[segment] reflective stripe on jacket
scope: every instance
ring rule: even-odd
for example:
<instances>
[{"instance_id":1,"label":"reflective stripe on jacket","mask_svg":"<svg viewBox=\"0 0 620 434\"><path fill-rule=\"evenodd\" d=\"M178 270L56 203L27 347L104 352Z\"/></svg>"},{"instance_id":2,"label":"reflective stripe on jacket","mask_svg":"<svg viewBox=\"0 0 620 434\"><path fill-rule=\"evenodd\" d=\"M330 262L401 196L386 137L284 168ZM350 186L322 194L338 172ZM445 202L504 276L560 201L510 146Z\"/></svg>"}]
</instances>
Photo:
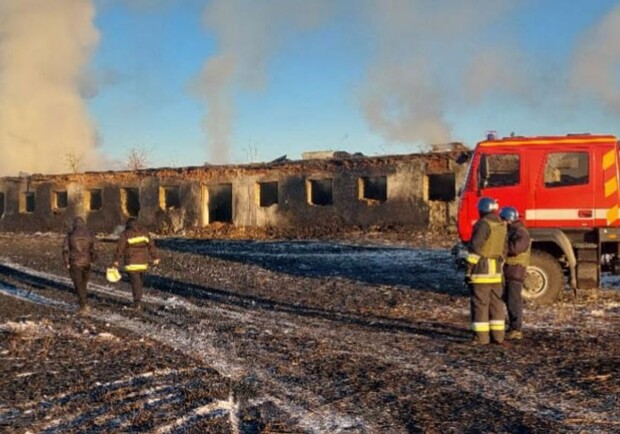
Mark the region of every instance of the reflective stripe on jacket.
<instances>
[{"instance_id":1,"label":"reflective stripe on jacket","mask_svg":"<svg viewBox=\"0 0 620 434\"><path fill-rule=\"evenodd\" d=\"M157 251L154 242L150 237L146 231L134 224L129 228L122 232L119 238L115 257L115 261L119 263L123 260L125 265L124 270L130 272L142 272L147 270L151 261L158 258Z\"/></svg>"},{"instance_id":2,"label":"reflective stripe on jacket","mask_svg":"<svg viewBox=\"0 0 620 434\"><path fill-rule=\"evenodd\" d=\"M470 270L468 277L472 284L502 284L502 275L503 257L506 251L506 245L507 227L495 214L487 214L478 221L475 226L470 245L470 253L467 258L467 262L473 265Z\"/></svg>"},{"instance_id":3,"label":"reflective stripe on jacket","mask_svg":"<svg viewBox=\"0 0 620 434\"><path fill-rule=\"evenodd\" d=\"M466 258L466 262L469 264L475 265L476 264L479 262L481 257L478 255L473 253L469 253Z\"/></svg>"},{"instance_id":4,"label":"reflective stripe on jacket","mask_svg":"<svg viewBox=\"0 0 620 434\"><path fill-rule=\"evenodd\" d=\"M124 267L126 271L146 271L148 268L148 264L129 264Z\"/></svg>"},{"instance_id":5,"label":"reflective stripe on jacket","mask_svg":"<svg viewBox=\"0 0 620 434\"><path fill-rule=\"evenodd\" d=\"M140 235L141 236L137 236L130 238L127 239L127 243L131 245L134 245L143 243L147 244L151 241L150 240L148 236Z\"/></svg>"},{"instance_id":6,"label":"reflective stripe on jacket","mask_svg":"<svg viewBox=\"0 0 620 434\"><path fill-rule=\"evenodd\" d=\"M502 262L495 259L489 258L481 258L474 267L469 277L471 283L476 284L491 284L502 283Z\"/></svg>"}]
</instances>

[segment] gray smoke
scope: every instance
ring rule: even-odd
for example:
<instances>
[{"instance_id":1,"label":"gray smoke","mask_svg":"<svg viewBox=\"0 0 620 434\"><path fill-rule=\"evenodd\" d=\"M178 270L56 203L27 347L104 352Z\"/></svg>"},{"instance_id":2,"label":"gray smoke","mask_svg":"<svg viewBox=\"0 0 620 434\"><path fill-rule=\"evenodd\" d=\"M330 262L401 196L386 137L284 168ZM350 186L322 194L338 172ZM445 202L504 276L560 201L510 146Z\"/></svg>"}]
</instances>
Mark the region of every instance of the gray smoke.
<instances>
[{"instance_id":1,"label":"gray smoke","mask_svg":"<svg viewBox=\"0 0 620 434\"><path fill-rule=\"evenodd\" d=\"M479 99L494 86L505 86L509 81L517 91L524 87L510 69L496 63L493 70L485 69L483 75L470 62L474 54L484 61L486 49L475 48L478 36L487 29L487 23L502 16L513 7L509 0L439 0L432 2L421 0L365 0L341 2L285 0L274 0L257 2L248 0L213 0L205 10L205 25L215 36L221 50L207 61L194 89L206 104L208 111L203 123L207 136L212 161L228 161L235 116L234 92L240 89L258 91L264 89L269 58L293 32L313 28L339 12L346 11L345 19L357 20L374 47L373 55L361 83L357 83L357 94L361 111L370 129L391 143L445 142L451 139L450 127L443 111L453 96L450 81L455 74L446 74L446 68L460 68L457 85L466 89L461 92L473 100ZM484 80L491 80L490 86L485 86Z\"/></svg>"},{"instance_id":2,"label":"gray smoke","mask_svg":"<svg viewBox=\"0 0 620 434\"><path fill-rule=\"evenodd\" d=\"M574 89L578 92L595 98L602 102L606 108L620 114L620 79L618 75L620 68L620 6L617 6L609 13L594 27L585 33L581 39L573 59L572 82Z\"/></svg>"},{"instance_id":3,"label":"gray smoke","mask_svg":"<svg viewBox=\"0 0 620 434\"><path fill-rule=\"evenodd\" d=\"M100 10L114 4L121 4L138 12L143 12L155 10L160 10L164 8L168 7L173 4L175 0L95 0L98 9Z\"/></svg>"},{"instance_id":4,"label":"gray smoke","mask_svg":"<svg viewBox=\"0 0 620 434\"><path fill-rule=\"evenodd\" d=\"M389 142L412 143L420 141L427 143L446 142L450 136L450 130L443 118L442 106L443 102L443 96L433 81L432 73L422 59L411 59L409 63L400 62L377 64L373 65L367 75L362 91L360 102L363 114L370 127Z\"/></svg>"},{"instance_id":5,"label":"gray smoke","mask_svg":"<svg viewBox=\"0 0 620 434\"><path fill-rule=\"evenodd\" d=\"M266 71L269 59L285 42L289 36L297 32L311 29L321 23L329 10L331 0L265 0L261 1L249 0L212 0L204 11L204 23L207 29L213 33L219 45L219 53L208 59L192 87L193 92L206 103L207 111L203 124L206 135L209 153L209 162L229 162L235 112L234 94L238 89L257 92L263 90L268 84L266 80Z\"/></svg>"},{"instance_id":6,"label":"gray smoke","mask_svg":"<svg viewBox=\"0 0 620 434\"><path fill-rule=\"evenodd\" d=\"M390 142L411 143L433 143L450 141L452 137L450 126L445 117L445 106L454 102L458 92L449 80L457 80L457 86L466 87L465 93L471 98L479 98L490 88L477 79L482 78L474 69L469 74L465 71L477 65L469 63L475 54L484 59L484 52L492 47L481 48L477 40L486 28L485 24L499 17L510 9L510 2L502 0L476 0L464 2L459 0L439 0L431 2L422 0L368 0L362 3L368 27L376 42L376 48L374 58L359 91L362 112L370 128ZM500 70L498 65L491 77L499 84L504 77L505 70Z\"/></svg>"},{"instance_id":7,"label":"gray smoke","mask_svg":"<svg viewBox=\"0 0 620 434\"><path fill-rule=\"evenodd\" d=\"M529 60L524 58L517 47L498 47L496 48L488 48L473 55L464 79L464 89L469 104L476 104L494 91L499 91L519 97L525 100L530 100L532 83L535 79L532 72L527 69L525 65L529 64Z\"/></svg>"}]
</instances>

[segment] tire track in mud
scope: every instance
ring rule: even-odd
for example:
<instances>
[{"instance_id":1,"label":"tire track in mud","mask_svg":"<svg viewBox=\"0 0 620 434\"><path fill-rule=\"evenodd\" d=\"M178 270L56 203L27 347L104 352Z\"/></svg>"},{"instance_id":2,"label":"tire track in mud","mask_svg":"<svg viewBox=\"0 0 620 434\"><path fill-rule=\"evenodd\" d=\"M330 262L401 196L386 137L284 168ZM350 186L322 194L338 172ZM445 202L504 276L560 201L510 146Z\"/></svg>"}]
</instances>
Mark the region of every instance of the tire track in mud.
<instances>
[{"instance_id":1,"label":"tire track in mud","mask_svg":"<svg viewBox=\"0 0 620 434\"><path fill-rule=\"evenodd\" d=\"M547 423L559 430L570 430L562 421L571 418L591 419L592 414L577 403L571 404L570 398L564 398L556 405L548 403L558 401L552 389L545 391L524 389L521 378L505 372L494 372L490 377L464 365L450 366L445 363L446 345L459 345L445 341L462 342L464 334L455 332L452 339L449 334L450 330L431 323L405 327L401 322L388 319L355 320L357 316L350 314L325 315L315 308L302 312L303 322L295 321L300 312L295 310L272 309L273 316L264 315L262 310L244 308L238 305L221 307L195 305L187 300L176 304L199 318L214 315L228 315L245 324L274 329L282 325L283 315L291 333L302 337L313 336L318 329L327 341L332 355L337 353L366 358L369 366L397 366L400 373L421 375L430 385L439 385L456 395L471 396L491 408L503 406L501 411L518 413L518 418L528 414L541 423ZM364 417L358 416L351 409L357 396L371 395L373 391L352 389L349 394L330 403L319 390L314 390L279 379L268 370L269 360L260 360L262 350L256 345L257 361L265 366L248 365L246 360L230 355L223 356L216 345L204 343L215 338L181 330L190 322L198 319L176 315L179 322L171 329L154 331L142 321L167 322L167 316L155 319L149 311L141 319L128 319L122 315L95 312L90 316L103 321L111 321L135 333L156 340L193 355L200 354L224 375L239 379L250 374L255 375L273 392L269 395L250 399L251 405L270 401L297 418L299 428L311 429L319 428L318 432L335 432L353 429L370 430L382 428ZM70 286L70 280L21 267L16 272L54 282ZM101 286L94 285L90 289L102 295L129 298L128 294ZM406 357L407 347L401 343L413 341L425 347L425 351ZM466 358L489 357L485 352L460 346ZM145 301L163 307L171 305L170 301L150 295ZM11 264L0 267L0 273L9 269L15 270ZM614 414L599 414L599 418L614 419ZM444 341L439 343L431 340L442 333ZM520 396L507 404L506 396ZM294 402L284 397L295 396ZM362 348L373 348L372 353Z\"/></svg>"}]
</instances>

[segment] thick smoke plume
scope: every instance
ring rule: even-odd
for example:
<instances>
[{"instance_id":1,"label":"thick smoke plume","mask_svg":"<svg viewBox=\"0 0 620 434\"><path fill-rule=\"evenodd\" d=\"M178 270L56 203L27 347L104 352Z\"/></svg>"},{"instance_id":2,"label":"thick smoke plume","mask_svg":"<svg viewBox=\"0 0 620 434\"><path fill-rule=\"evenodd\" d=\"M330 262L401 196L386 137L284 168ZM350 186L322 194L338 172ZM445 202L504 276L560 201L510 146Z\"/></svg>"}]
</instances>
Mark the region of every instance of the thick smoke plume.
<instances>
[{"instance_id":1,"label":"thick smoke plume","mask_svg":"<svg viewBox=\"0 0 620 434\"><path fill-rule=\"evenodd\" d=\"M215 35L220 51L207 61L195 87L196 92L207 104L207 113L204 123L212 161L228 161L235 116L235 92L242 90L262 90L266 85L266 72L269 58L293 32L310 29L342 11L347 11L339 17L357 21L363 29L363 43L372 43L374 50L361 83L351 83L352 90L356 85L360 109L370 129L390 143L425 143L444 142L451 139L451 129L444 112L450 102L452 81L457 80L460 87L471 86L474 97L479 99L484 92L474 78L467 83L468 60L473 56L477 39L487 28L485 24L504 15L511 7L510 0L440 0L433 2L422 0L361 0L341 2L294 0L267 0L259 2L248 0L213 0L205 10L205 25ZM454 68L460 69L455 80ZM504 70L496 69L498 74Z\"/></svg>"},{"instance_id":2,"label":"thick smoke plume","mask_svg":"<svg viewBox=\"0 0 620 434\"><path fill-rule=\"evenodd\" d=\"M442 105L443 97L433 82L433 77L430 70L422 59L410 59L410 62L396 62L389 64L375 64L367 74L366 81L362 89L361 108L369 127L390 142L409 143L421 142L430 143L437 143L449 141L450 135L450 129L443 117Z\"/></svg>"},{"instance_id":3,"label":"thick smoke plume","mask_svg":"<svg viewBox=\"0 0 620 434\"><path fill-rule=\"evenodd\" d=\"M0 175L14 175L21 171L47 173L68 171L66 158L69 154L80 159L85 169L96 162L96 135L79 91L83 71L89 59L92 49L97 45L99 36L93 22L95 11L91 0L0 0Z\"/></svg>"},{"instance_id":4,"label":"thick smoke plume","mask_svg":"<svg viewBox=\"0 0 620 434\"><path fill-rule=\"evenodd\" d=\"M458 0L439 0L432 2L421 0L367 0L362 3L368 30L376 42L375 53L359 92L362 112L370 128L388 141L394 143L441 143L452 139L451 128L445 116L445 106L455 102L460 89L466 87L466 69L481 35L487 28L484 24L496 19L509 9L509 2L502 0L476 0L465 2ZM477 46L477 53L490 48ZM475 88L474 93L480 94L481 90Z\"/></svg>"},{"instance_id":5,"label":"thick smoke plume","mask_svg":"<svg viewBox=\"0 0 620 434\"><path fill-rule=\"evenodd\" d=\"M267 63L271 55L284 44L288 36L296 32L310 29L320 24L324 18L331 0L266 0L262 1L248 0L212 0L204 11L204 25L214 34L219 45L219 53L208 59L200 75L193 87L194 92L206 102L207 114L203 122L206 135L211 162L229 162L235 112L235 92L239 90L262 91L267 85Z\"/></svg>"}]
</instances>

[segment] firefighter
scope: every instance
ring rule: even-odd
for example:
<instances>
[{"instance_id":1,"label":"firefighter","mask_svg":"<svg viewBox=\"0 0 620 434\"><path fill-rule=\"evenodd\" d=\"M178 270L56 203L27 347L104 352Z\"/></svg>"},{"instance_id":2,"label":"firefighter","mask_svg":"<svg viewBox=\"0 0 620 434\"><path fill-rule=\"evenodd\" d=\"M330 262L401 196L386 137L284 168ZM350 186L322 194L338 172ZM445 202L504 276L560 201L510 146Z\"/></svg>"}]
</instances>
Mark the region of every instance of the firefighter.
<instances>
[{"instance_id":1,"label":"firefighter","mask_svg":"<svg viewBox=\"0 0 620 434\"><path fill-rule=\"evenodd\" d=\"M510 339L519 340L523 338L522 330L523 316L523 310L522 291L527 267L529 263L531 252L531 238L524 224L519 218L519 213L514 207L503 207L499 213L500 218L508 223L508 233L507 256L504 268L504 282L505 284L504 293L508 314L508 331L506 335L506 339Z\"/></svg>"},{"instance_id":2,"label":"firefighter","mask_svg":"<svg viewBox=\"0 0 620 434\"><path fill-rule=\"evenodd\" d=\"M145 273L148 269L150 264L159 265L159 260L156 247L154 241L147 232L139 226L136 218L130 218L126 223L126 228L121 234L117 245L114 265L117 269L121 261L124 261L124 269L128 273L132 289L133 299L132 307L138 310L142 307L141 303L143 291Z\"/></svg>"},{"instance_id":3,"label":"firefighter","mask_svg":"<svg viewBox=\"0 0 620 434\"><path fill-rule=\"evenodd\" d=\"M498 204L494 199L487 197L482 197L479 201L477 206L480 218L474 225L472 237L468 247L469 252L467 257L468 269L468 278L471 294L471 319L474 336L472 343L476 345L486 345L492 341L499 344L504 341L505 328L504 317L504 304L502 300L503 285L502 280L502 266L506 248L507 226L495 213L498 209Z\"/></svg>"},{"instance_id":4,"label":"firefighter","mask_svg":"<svg viewBox=\"0 0 620 434\"><path fill-rule=\"evenodd\" d=\"M76 217L73 221L72 230L70 230L64 240L62 250L62 254L65 266L69 271L78 300L80 313L86 313L89 309L87 302L87 287L90 275L91 265L96 260L97 252L96 239L88 229L84 220L82 217Z\"/></svg>"}]
</instances>

